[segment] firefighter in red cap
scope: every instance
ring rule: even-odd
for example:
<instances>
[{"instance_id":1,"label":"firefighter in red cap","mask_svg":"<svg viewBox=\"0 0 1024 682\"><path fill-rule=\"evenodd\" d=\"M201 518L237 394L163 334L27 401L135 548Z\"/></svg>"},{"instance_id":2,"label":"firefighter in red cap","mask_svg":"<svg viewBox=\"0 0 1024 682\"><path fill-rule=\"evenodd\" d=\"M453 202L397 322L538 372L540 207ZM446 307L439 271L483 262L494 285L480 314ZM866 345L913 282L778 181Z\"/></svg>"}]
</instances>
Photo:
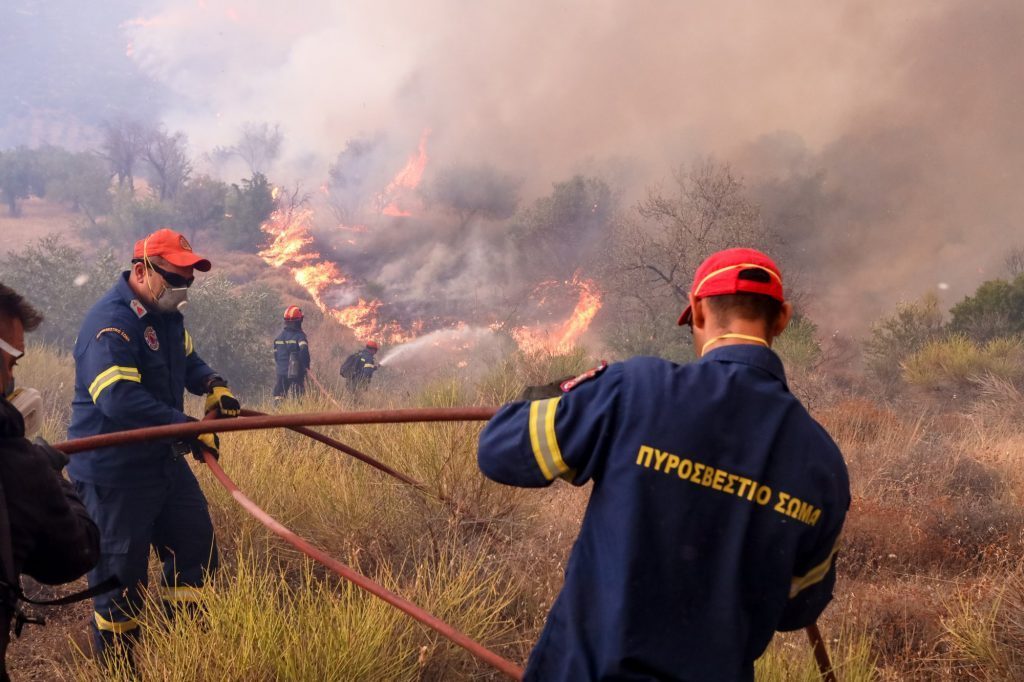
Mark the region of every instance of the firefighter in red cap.
<instances>
[{"instance_id":1,"label":"firefighter in red cap","mask_svg":"<svg viewBox=\"0 0 1024 682\"><path fill-rule=\"evenodd\" d=\"M342 365L340 371L341 376L346 379L349 390L354 394L367 389L374 373L380 366L374 359L379 347L376 341L371 340L366 343L365 347L349 356Z\"/></svg>"},{"instance_id":2,"label":"firefighter in red cap","mask_svg":"<svg viewBox=\"0 0 1024 682\"><path fill-rule=\"evenodd\" d=\"M69 437L78 438L137 428L180 423L195 420L183 412L183 391L206 396L205 411L236 418L242 408L224 380L201 359L182 315L196 271L207 272L211 263L194 252L183 235L164 228L136 242L130 269L119 276L115 284L86 314L75 345L76 378ZM144 601L151 546L162 562L161 595L168 613L193 609L210 574L218 565L218 553L206 500L184 455L191 454L200 462L202 448L219 457L217 435L208 433L188 442L155 441L86 451L74 456L66 469L101 534L100 564L88 574L91 587L117 575L124 588L98 595L94 602L94 649L103 662L120 652L132 660L131 651L140 634L138 615Z\"/></svg>"},{"instance_id":3,"label":"firefighter in red cap","mask_svg":"<svg viewBox=\"0 0 1024 682\"><path fill-rule=\"evenodd\" d=\"M750 249L732 249L714 254L699 267L680 324L690 326L699 361L684 366L648 356L602 366L556 387L548 396L506 404L488 424L480 436L478 463L487 477L511 485L541 488L560 478L579 486L593 480L589 503L565 572L564 584L529 659L524 679L551 681L622 680L690 680L753 681L755 663L778 630L794 630L813 624L831 599L840 534L851 497L846 466L834 441L788 390L782 362L770 347L791 319L792 308L784 299L781 272L767 255Z\"/></svg>"},{"instance_id":4,"label":"firefighter in red cap","mask_svg":"<svg viewBox=\"0 0 1024 682\"><path fill-rule=\"evenodd\" d=\"M310 355L307 336L302 329L303 313L299 307L293 305L286 309L284 315L284 327L274 342L274 354L277 378L273 394L274 400L282 400L290 393L297 397L305 394L305 379L310 367Z\"/></svg>"}]
</instances>

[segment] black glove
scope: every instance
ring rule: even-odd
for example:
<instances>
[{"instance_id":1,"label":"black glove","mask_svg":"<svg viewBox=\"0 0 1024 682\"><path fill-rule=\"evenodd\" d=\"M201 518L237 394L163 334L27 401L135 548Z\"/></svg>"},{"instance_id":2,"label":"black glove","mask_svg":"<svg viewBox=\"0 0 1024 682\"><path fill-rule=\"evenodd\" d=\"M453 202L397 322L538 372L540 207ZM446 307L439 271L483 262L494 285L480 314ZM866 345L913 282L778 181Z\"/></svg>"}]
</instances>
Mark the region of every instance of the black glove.
<instances>
[{"instance_id":1,"label":"black glove","mask_svg":"<svg viewBox=\"0 0 1024 682\"><path fill-rule=\"evenodd\" d=\"M216 409L218 417L223 418L239 417L241 411L241 407L240 403L230 390L223 379L215 375L208 384L208 389L209 393L206 400L205 411L208 412L212 409Z\"/></svg>"},{"instance_id":2,"label":"black glove","mask_svg":"<svg viewBox=\"0 0 1024 682\"><path fill-rule=\"evenodd\" d=\"M36 437L32 442L45 456L48 462L55 471L61 472L69 462L69 458L66 454L52 446L41 437Z\"/></svg>"},{"instance_id":3,"label":"black glove","mask_svg":"<svg viewBox=\"0 0 1024 682\"><path fill-rule=\"evenodd\" d=\"M531 401L558 397L562 395L561 384L574 378L574 376L568 376L545 385L527 386L519 397L519 401Z\"/></svg>"}]
</instances>

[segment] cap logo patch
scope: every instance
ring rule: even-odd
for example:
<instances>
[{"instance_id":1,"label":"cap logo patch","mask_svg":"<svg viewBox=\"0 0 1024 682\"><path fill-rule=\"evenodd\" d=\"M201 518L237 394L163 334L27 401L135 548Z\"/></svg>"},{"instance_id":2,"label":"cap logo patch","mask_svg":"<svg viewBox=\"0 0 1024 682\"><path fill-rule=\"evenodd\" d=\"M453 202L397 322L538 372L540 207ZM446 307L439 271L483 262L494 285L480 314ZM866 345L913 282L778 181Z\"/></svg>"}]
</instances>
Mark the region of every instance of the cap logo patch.
<instances>
[{"instance_id":1,"label":"cap logo patch","mask_svg":"<svg viewBox=\"0 0 1024 682\"><path fill-rule=\"evenodd\" d=\"M179 242L180 246L183 250L191 252L192 248L189 243L184 236L179 236Z\"/></svg>"},{"instance_id":2,"label":"cap logo patch","mask_svg":"<svg viewBox=\"0 0 1024 682\"><path fill-rule=\"evenodd\" d=\"M144 338L149 348L154 351L159 350L160 346L158 338L153 327L149 325L144 332Z\"/></svg>"}]
</instances>

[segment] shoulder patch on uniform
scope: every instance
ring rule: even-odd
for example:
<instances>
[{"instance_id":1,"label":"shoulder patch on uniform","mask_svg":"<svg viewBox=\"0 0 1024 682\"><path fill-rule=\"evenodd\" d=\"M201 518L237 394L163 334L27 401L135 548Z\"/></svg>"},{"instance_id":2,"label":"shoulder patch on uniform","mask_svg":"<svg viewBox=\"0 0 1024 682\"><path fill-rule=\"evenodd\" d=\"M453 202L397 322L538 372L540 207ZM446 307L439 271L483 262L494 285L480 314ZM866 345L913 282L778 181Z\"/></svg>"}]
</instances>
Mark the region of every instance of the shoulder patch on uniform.
<instances>
[{"instance_id":1,"label":"shoulder patch on uniform","mask_svg":"<svg viewBox=\"0 0 1024 682\"><path fill-rule=\"evenodd\" d=\"M559 386L562 392L565 393L570 391L579 385L600 375L608 366L608 361L602 360L599 365L576 377L563 382Z\"/></svg>"},{"instance_id":2,"label":"shoulder patch on uniform","mask_svg":"<svg viewBox=\"0 0 1024 682\"><path fill-rule=\"evenodd\" d=\"M102 335L106 333L115 334L120 337L126 342L130 342L130 338L128 334L123 330L115 327L107 327L102 329L96 334L95 338L98 340Z\"/></svg>"},{"instance_id":3,"label":"shoulder patch on uniform","mask_svg":"<svg viewBox=\"0 0 1024 682\"><path fill-rule=\"evenodd\" d=\"M159 350L160 346L158 338L154 329L152 326L148 326L144 332L144 338L149 348L154 351Z\"/></svg>"},{"instance_id":4,"label":"shoulder patch on uniform","mask_svg":"<svg viewBox=\"0 0 1024 682\"><path fill-rule=\"evenodd\" d=\"M138 318L141 318L147 314L148 310L136 299L132 299L129 304L130 309L135 313Z\"/></svg>"}]
</instances>

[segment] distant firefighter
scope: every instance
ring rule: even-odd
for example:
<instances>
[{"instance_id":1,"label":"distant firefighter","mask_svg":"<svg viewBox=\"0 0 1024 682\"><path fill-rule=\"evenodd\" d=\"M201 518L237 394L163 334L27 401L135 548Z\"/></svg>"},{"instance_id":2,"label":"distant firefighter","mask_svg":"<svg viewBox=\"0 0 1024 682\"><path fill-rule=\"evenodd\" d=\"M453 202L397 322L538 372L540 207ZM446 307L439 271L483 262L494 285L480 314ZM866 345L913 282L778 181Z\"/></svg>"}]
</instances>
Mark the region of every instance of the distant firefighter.
<instances>
[{"instance_id":1,"label":"distant firefighter","mask_svg":"<svg viewBox=\"0 0 1024 682\"><path fill-rule=\"evenodd\" d=\"M306 375L310 367L310 356L307 337L302 329L303 313L297 306L289 306L284 313L284 327L274 342L274 354L277 380L273 393L274 399L283 399L290 393L296 397L304 395Z\"/></svg>"},{"instance_id":2,"label":"distant firefighter","mask_svg":"<svg viewBox=\"0 0 1024 682\"><path fill-rule=\"evenodd\" d=\"M375 371L379 368L379 364L375 362L375 355L379 348L378 344L372 340L366 343L366 347L349 356L342 365L340 372L341 376L347 380L349 390L354 392L366 390Z\"/></svg>"}]
</instances>

